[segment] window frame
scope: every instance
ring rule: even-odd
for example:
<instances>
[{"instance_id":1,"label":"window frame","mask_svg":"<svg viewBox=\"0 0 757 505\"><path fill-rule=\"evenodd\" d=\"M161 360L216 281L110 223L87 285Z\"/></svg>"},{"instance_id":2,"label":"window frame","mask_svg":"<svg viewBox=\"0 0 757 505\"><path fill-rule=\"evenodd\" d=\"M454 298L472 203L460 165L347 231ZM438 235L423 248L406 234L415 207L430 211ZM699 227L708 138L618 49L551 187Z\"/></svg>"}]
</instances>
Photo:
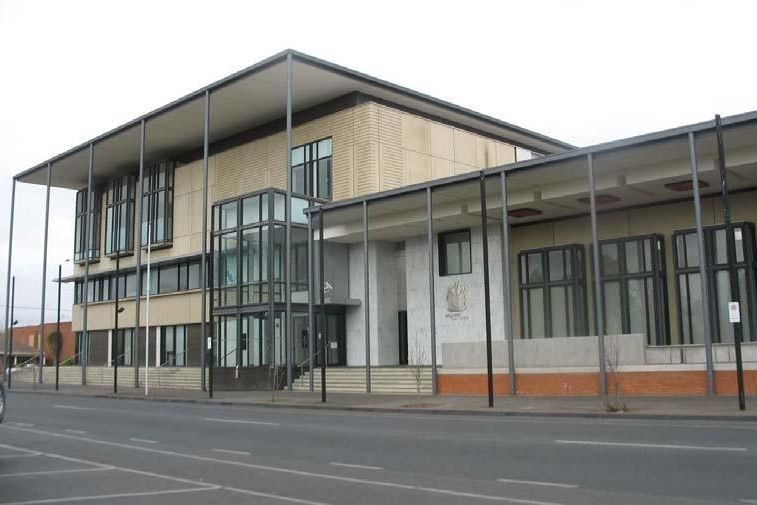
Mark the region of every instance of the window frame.
<instances>
[{"instance_id":1,"label":"window frame","mask_svg":"<svg viewBox=\"0 0 757 505\"><path fill-rule=\"evenodd\" d=\"M111 179L107 185L106 193L105 254L109 257L128 255L133 253L134 219L136 180L134 175L129 174ZM125 228L125 243L120 243L118 235L122 228ZM122 222L122 212L124 206L126 211L126 223ZM126 195L123 194L125 180ZM117 241L119 251L115 250Z\"/></svg>"},{"instance_id":2,"label":"window frame","mask_svg":"<svg viewBox=\"0 0 757 505\"><path fill-rule=\"evenodd\" d=\"M646 280L651 278L654 299L653 304L655 319L655 336L651 334L649 317L646 318L646 336L648 345L670 345L670 331L667 304L668 299L665 245L664 236L660 234L647 234L603 240L599 240L601 289L603 294L602 299L602 306L606 335L608 331L607 326L608 316L607 307L606 284L612 282L619 283L620 294L621 334L631 334L631 324L629 295L629 281L638 280L643 280L646 287ZM636 242L642 246L637 250L642 267L639 272L627 272L627 265L626 244ZM618 255L618 273L605 273L603 247L607 245L616 245ZM650 240L650 259L651 263L650 270L644 270L645 255L644 242Z\"/></svg>"},{"instance_id":3,"label":"window frame","mask_svg":"<svg viewBox=\"0 0 757 505\"><path fill-rule=\"evenodd\" d=\"M90 262L100 260L100 237L102 196L101 192L94 188L91 208L87 212L88 192L88 188L77 191L75 205L75 228L74 261L77 263L84 263L88 258ZM89 214L89 219L87 223L88 230L84 230L84 225Z\"/></svg>"},{"instance_id":4,"label":"window frame","mask_svg":"<svg viewBox=\"0 0 757 505\"><path fill-rule=\"evenodd\" d=\"M290 155L291 159L290 179L292 182L292 192L294 195L322 200L331 201L333 197L333 136L328 136L292 148ZM320 161L326 162L327 176L327 196L322 196L318 182L320 179ZM295 170L302 169L302 175L304 191L297 191L294 186L295 176ZM320 156L320 144L325 141L329 141L329 155ZM300 149L303 150L302 162L294 165L294 152Z\"/></svg>"},{"instance_id":5,"label":"window frame","mask_svg":"<svg viewBox=\"0 0 757 505\"><path fill-rule=\"evenodd\" d=\"M142 195L140 223L140 241L141 247L146 247L149 243L151 247L168 247L172 245L173 237L173 223L175 172L178 165L175 161L162 161L147 168L142 181ZM163 219L162 231L156 225L159 207L158 202L162 195ZM161 174L165 174L161 185ZM159 232L162 236L159 239Z\"/></svg>"},{"instance_id":6,"label":"window frame","mask_svg":"<svg viewBox=\"0 0 757 505\"><path fill-rule=\"evenodd\" d=\"M473 270L472 255L472 235L470 227L461 229L451 230L440 232L437 235L438 271L440 277L444 277L471 274ZM468 251L468 256L467 271L463 270L464 263L463 258L462 251L460 251L460 271L455 273L449 273L447 250L447 237L463 233L467 233ZM465 243L462 241L458 241L454 243L460 244Z\"/></svg>"},{"instance_id":7,"label":"window frame","mask_svg":"<svg viewBox=\"0 0 757 505\"><path fill-rule=\"evenodd\" d=\"M520 334L522 339L541 338L532 334L533 325L531 320L530 301L527 315L524 300L531 290L542 289L544 326L544 338L554 338L552 320L552 299L551 288L558 287L563 287L572 291L573 302L572 313L565 311L566 326L568 333L565 337L586 335L589 331L588 316L588 303L586 285L586 255L584 246L580 244L567 244L563 245L523 250L518 253L517 258L520 323ZM549 258L550 253L555 251L562 251L563 272L567 271L566 266L570 263L571 275L560 280L550 280ZM542 280L532 282L529 275L524 279L524 259L526 272L528 270L529 256L535 254L541 255ZM570 252L570 258L566 260L566 252ZM525 334L527 327L529 335Z\"/></svg>"}]
</instances>

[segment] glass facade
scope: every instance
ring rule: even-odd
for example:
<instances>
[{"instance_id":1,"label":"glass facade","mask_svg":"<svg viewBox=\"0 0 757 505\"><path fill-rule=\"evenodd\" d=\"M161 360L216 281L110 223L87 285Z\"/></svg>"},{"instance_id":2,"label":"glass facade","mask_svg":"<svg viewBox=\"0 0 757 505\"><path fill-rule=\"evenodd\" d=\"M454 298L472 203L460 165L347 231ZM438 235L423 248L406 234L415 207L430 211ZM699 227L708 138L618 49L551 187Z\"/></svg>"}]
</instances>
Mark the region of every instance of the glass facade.
<instances>
[{"instance_id":1,"label":"glass facade","mask_svg":"<svg viewBox=\"0 0 757 505\"><path fill-rule=\"evenodd\" d=\"M158 245L171 243L173 236L173 198L175 162L161 162L147 169L142 184L141 220L140 233L142 246L149 244Z\"/></svg>"},{"instance_id":2,"label":"glass facade","mask_svg":"<svg viewBox=\"0 0 757 505\"><path fill-rule=\"evenodd\" d=\"M332 138L327 138L293 148L292 153L292 167L291 171L292 191L301 195L327 200L332 198Z\"/></svg>"},{"instance_id":3,"label":"glass facade","mask_svg":"<svg viewBox=\"0 0 757 505\"><path fill-rule=\"evenodd\" d=\"M88 258L90 261L99 259L100 255L100 234L101 204L101 194L95 190L92 198L89 216L89 221L87 222L87 211L88 191L85 189L77 192L76 196L75 211L75 234L74 261L81 262ZM85 221L87 223L85 231Z\"/></svg>"},{"instance_id":4,"label":"glass facade","mask_svg":"<svg viewBox=\"0 0 757 505\"><path fill-rule=\"evenodd\" d=\"M106 255L129 253L133 252L134 218L134 212L135 176L124 176L110 181L106 193Z\"/></svg>"}]
</instances>

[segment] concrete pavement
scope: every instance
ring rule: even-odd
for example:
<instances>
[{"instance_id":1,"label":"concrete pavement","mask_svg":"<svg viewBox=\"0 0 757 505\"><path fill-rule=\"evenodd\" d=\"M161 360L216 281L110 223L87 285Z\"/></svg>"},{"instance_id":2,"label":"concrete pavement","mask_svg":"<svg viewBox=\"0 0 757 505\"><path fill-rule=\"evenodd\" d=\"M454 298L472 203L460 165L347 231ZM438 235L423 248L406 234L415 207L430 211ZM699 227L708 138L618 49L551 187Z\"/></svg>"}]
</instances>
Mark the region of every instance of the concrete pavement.
<instances>
[{"instance_id":1,"label":"concrete pavement","mask_svg":"<svg viewBox=\"0 0 757 505\"><path fill-rule=\"evenodd\" d=\"M0 505L12 503L183 503L273 503L393 505L399 503L514 503L540 505L608 504L749 503L757 497L751 470L757 462L757 426L750 422L664 421L472 416L325 411L176 403L149 404L140 401L42 394L38 395L10 393L8 422L0 426Z\"/></svg>"}]
</instances>

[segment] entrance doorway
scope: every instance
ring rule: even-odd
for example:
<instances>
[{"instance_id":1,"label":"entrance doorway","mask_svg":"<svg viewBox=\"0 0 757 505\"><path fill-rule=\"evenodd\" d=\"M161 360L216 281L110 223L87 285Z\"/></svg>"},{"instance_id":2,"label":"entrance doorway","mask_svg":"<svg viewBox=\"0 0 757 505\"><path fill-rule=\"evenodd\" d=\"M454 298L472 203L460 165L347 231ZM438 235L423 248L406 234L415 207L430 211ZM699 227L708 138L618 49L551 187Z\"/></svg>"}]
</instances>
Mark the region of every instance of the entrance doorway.
<instances>
[{"instance_id":1,"label":"entrance doorway","mask_svg":"<svg viewBox=\"0 0 757 505\"><path fill-rule=\"evenodd\" d=\"M325 328L322 333L326 340L326 346L327 366L346 366L346 347L345 316L343 310L337 313L329 312L325 313ZM320 340L316 350L316 366L321 366Z\"/></svg>"},{"instance_id":2,"label":"entrance doorway","mask_svg":"<svg viewBox=\"0 0 757 505\"><path fill-rule=\"evenodd\" d=\"M407 311L403 310L398 312L398 331L399 365L408 365L408 339L407 316Z\"/></svg>"}]
</instances>

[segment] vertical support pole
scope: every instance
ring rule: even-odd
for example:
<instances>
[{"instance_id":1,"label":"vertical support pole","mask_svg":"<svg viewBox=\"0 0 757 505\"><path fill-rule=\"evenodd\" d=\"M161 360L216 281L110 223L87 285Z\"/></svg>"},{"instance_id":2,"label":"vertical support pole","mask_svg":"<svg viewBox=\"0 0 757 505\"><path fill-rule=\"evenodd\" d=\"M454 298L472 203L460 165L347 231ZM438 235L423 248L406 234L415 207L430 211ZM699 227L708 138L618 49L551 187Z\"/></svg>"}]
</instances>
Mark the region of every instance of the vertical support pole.
<instances>
[{"instance_id":1,"label":"vertical support pole","mask_svg":"<svg viewBox=\"0 0 757 505\"><path fill-rule=\"evenodd\" d=\"M313 227L314 214L309 212L308 217L308 351L309 373L309 391L314 392L314 369L315 363L314 358L315 352L315 340L316 324L314 310L314 302L315 296L314 292L315 286L314 278L315 274Z\"/></svg>"},{"instance_id":2,"label":"vertical support pole","mask_svg":"<svg viewBox=\"0 0 757 505\"><path fill-rule=\"evenodd\" d=\"M206 89L204 99L204 114L203 161L203 181L202 196L203 200L202 209L202 228L201 265L201 312L200 333L202 361L201 372L201 388L205 389L205 361L204 357L207 345L206 319L207 309L207 252L208 230L207 216L208 210L208 166L209 144L209 90ZM212 386L209 392L209 397L212 398Z\"/></svg>"},{"instance_id":3,"label":"vertical support pole","mask_svg":"<svg viewBox=\"0 0 757 505\"><path fill-rule=\"evenodd\" d=\"M292 322L291 291L291 209L292 179L291 175L292 165L291 161L292 143L292 56L289 52L286 59L287 82L286 111L287 184L286 203L286 251L285 255L286 267L286 326L285 330L287 345L287 390L292 391L293 374L294 344Z\"/></svg>"},{"instance_id":4,"label":"vertical support pole","mask_svg":"<svg viewBox=\"0 0 757 505\"><path fill-rule=\"evenodd\" d=\"M502 256L501 254L503 280L504 322L507 335L508 365L508 374L509 394L514 397L517 391L516 384L516 375L514 355L514 335L513 312L513 297L511 277L510 229L509 221L507 187L507 178L505 172L500 172L500 185L502 205Z\"/></svg>"},{"instance_id":5,"label":"vertical support pole","mask_svg":"<svg viewBox=\"0 0 757 505\"><path fill-rule=\"evenodd\" d=\"M487 201L486 196L486 180L483 170L480 174L480 193L481 215L483 264L484 288L485 316L487 374L488 400L488 405L491 409L494 405L493 365L492 358L491 317L491 309L489 275L488 231Z\"/></svg>"},{"instance_id":6,"label":"vertical support pole","mask_svg":"<svg viewBox=\"0 0 757 505\"><path fill-rule=\"evenodd\" d=\"M88 178L87 197L84 227L83 233L85 234L84 254L85 270L82 290L83 308L83 312L82 333L80 357L82 364L81 370L82 374L82 385L87 386L87 370L89 351L88 320L88 286L91 243L94 236L94 229L91 222L93 217L93 208L95 200L93 194L94 143L90 143L89 148Z\"/></svg>"},{"instance_id":7,"label":"vertical support pole","mask_svg":"<svg viewBox=\"0 0 757 505\"><path fill-rule=\"evenodd\" d=\"M368 224L368 206L367 201L363 201L362 209L363 217L363 257L364 279L364 295L365 355L366 392L371 393L371 365L370 342L370 317L369 274Z\"/></svg>"},{"instance_id":8,"label":"vertical support pole","mask_svg":"<svg viewBox=\"0 0 757 505\"><path fill-rule=\"evenodd\" d=\"M9 323L12 316L10 313L11 305L9 302L11 293L12 275L11 276L12 258L13 232L14 224L15 199L16 181L14 177L12 180L12 186L10 212L7 267L6 289L5 328L5 335L10 335L9 328L13 325ZM11 353L10 345L11 341L10 336L5 343L5 366L7 370L6 374L9 378L12 364L9 358Z\"/></svg>"},{"instance_id":9,"label":"vertical support pole","mask_svg":"<svg viewBox=\"0 0 757 505\"><path fill-rule=\"evenodd\" d=\"M7 332L9 344L8 360L10 364L8 369L7 386L9 390L11 388L13 361L13 329L15 325L14 315L15 295L15 276L12 276L10 299L10 326L8 334Z\"/></svg>"},{"instance_id":10,"label":"vertical support pole","mask_svg":"<svg viewBox=\"0 0 757 505\"><path fill-rule=\"evenodd\" d=\"M269 362L271 386L271 399L275 401L275 393L278 381L278 371L276 365L275 319L275 281L274 277L275 227L274 223L275 209L275 192L269 190L268 195L268 217L269 221L268 230L268 293L269 307L267 320L268 326L269 349L271 358Z\"/></svg>"},{"instance_id":11,"label":"vertical support pole","mask_svg":"<svg viewBox=\"0 0 757 505\"><path fill-rule=\"evenodd\" d=\"M727 254L730 290L730 301L739 302L738 276L735 268L736 258L736 250L734 232L732 221L725 155L721 121L720 115L716 115L715 119L716 129L716 135L721 185L724 220L726 234ZM743 375L742 351L741 347L743 331L742 322L732 322L735 351L739 410L745 410L745 397ZM739 306L740 312L745 312Z\"/></svg>"},{"instance_id":12,"label":"vertical support pole","mask_svg":"<svg viewBox=\"0 0 757 505\"><path fill-rule=\"evenodd\" d=\"M118 389L118 361L120 357L119 334L119 299L120 277L120 238L121 216L121 207L114 208L116 215L116 224L115 228L116 234L115 247L116 259L114 309L114 330L112 339L114 349L111 358L113 361L113 393L117 395ZM110 240L112 237L106 237L106 240Z\"/></svg>"},{"instance_id":13,"label":"vertical support pole","mask_svg":"<svg viewBox=\"0 0 757 505\"><path fill-rule=\"evenodd\" d=\"M321 401L326 403L326 373L327 357L326 348L325 319L324 278L325 264L324 257L325 253L324 236L324 215L322 206L319 210L319 283L320 309L318 330L320 342L321 366Z\"/></svg>"},{"instance_id":14,"label":"vertical support pole","mask_svg":"<svg viewBox=\"0 0 757 505\"><path fill-rule=\"evenodd\" d=\"M435 396L438 392L437 378L436 331L435 318L436 314L435 301L435 280L433 227L432 191L430 187L426 187L427 231L427 242L429 286L429 321L431 352L432 378L432 392Z\"/></svg>"},{"instance_id":15,"label":"vertical support pole","mask_svg":"<svg viewBox=\"0 0 757 505\"><path fill-rule=\"evenodd\" d=\"M137 197L135 207L139 210L134 213L139 215L135 220L139 231L136 240L136 283L134 337L132 343L132 361L134 368L134 387L139 388L139 353L140 331L140 317L142 290L141 262L142 256L142 223L143 215L142 204L144 180L144 168L145 146L146 127L145 120L142 118L140 126L139 169L139 178L137 184ZM148 222L151 217L148 213Z\"/></svg>"},{"instance_id":16,"label":"vertical support pole","mask_svg":"<svg viewBox=\"0 0 757 505\"><path fill-rule=\"evenodd\" d=\"M38 380L41 385L43 382L44 346L44 333L45 315L47 271L48 232L49 226L49 209L51 181L51 162L47 163L47 175L46 196L44 229L43 252L42 281L41 296L39 342L38 357L39 369Z\"/></svg>"},{"instance_id":17,"label":"vertical support pole","mask_svg":"<svg viewBox=\"0 0 757 505\"><path fill-rule=\"evenodd\" d=\"M602 297L602 288L600 274L600 257L596 205L596 195L594 171L594 161L593 156L590 152L587 157L590 198L591 226L593 259L594 287L594 305L599 354L599 376L600 396L604 399L607 393L604 330L604 319Z\"/></svg>"},{"instance_id":18,"label":"vertical support pole","mask_svg":"<svg viewBox=\"0 0 757 505\"><path fill-rule=\"evenodd\" d=\"M697 234L700 281L700 287L702 295L702 307L704 331L707 384L708 395L714 395L715 391L712 351L712 342L710 312L709 300L708 283L704 258L705 258L705 245L701 209L701 201L699 187L698 170L698 166L695 143L695 137L693 132L688 132L688 139L691 176L694 200L695 216Z\"/></svg>"},{"instance_id":19,"label":"vertical support pole","mask_svg":"<svg viewBox=\"0 0 757 505\"><path fill-rule=\"evenodd\" d=\"M60 319L61 307L62 264L59 264L58 273L58 282L57 305L56 337L55 358L55 390L59 391L59 371L61 347Z\"/></svg>"}]
</instances>

